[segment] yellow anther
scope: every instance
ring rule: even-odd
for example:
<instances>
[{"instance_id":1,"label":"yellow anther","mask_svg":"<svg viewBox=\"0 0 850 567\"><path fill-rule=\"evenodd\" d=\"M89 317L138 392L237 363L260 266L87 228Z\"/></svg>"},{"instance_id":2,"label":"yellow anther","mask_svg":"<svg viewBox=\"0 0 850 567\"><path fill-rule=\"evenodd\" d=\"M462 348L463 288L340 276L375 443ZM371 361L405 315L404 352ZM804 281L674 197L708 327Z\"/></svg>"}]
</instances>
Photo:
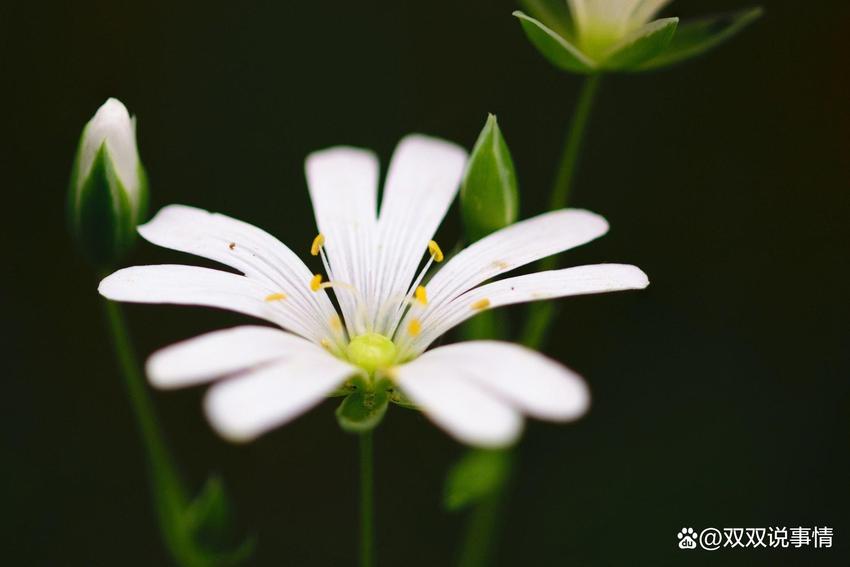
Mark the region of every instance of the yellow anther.
<instances>
[{"instance_id":1,"label":"yellow anther","mask_svg":"<svg viewBox=\"0 0 850 567\"><path fill-rule=\"evenodd\" d=\"M330 320L330 324L332 329L335 331L340 331L342 328L342 322L339 316L337 315L333 315Z\"/></svg>"},{"instance_id":2,"label":"yellow anther","mask_svg":"<svg viewBox=\"0 0 850 567\"><path fill-rule=\"evenodd\" d=\"M311 246L310 252L312 256L318 256L321 248L323 247L325 242L325 238L323 234L319 233L314 239Z\"/></svg>"},{"instance_id":3,"label":"yellow anther","mask_svg":"<svg viewBox=\"0 0 850 567\"><path fill-rule=\"evenodd\" d=\"M273 293L271 294L270 294L265 297L265 301L269 302L276 301L284 300L288 297L283 293Z\"/></svg>"},{"instance_id":4,"label":"yellow anther","mask_svg":"<svg viewBox=\"0 0 850 567\"><path fill-rule=\"evenodd\" d=\"M490 300L486 298L473 302L470 307L474 310L481 310L485 309L490 306Z\"/></svg>"},{"instance_id":5,"label":"yellow anther","mask_svg":"<svg viewBox=\"0 0 850 567\"><path fill-rule=\"evenodd\" d=\"M428 249L435 262L439 263L443 261L444 255L442 251L436 241L432 240L428 242Z\"/></svg>"},{"instance_id":6,"label":"yellow anther","mask_svg":"<svg viewBox=\"0 0 850 567\"><path fill-rule=\"evenodd\" d=\"M322 280L322 274L317 274L313 276L310 282L310 288L313 292L317 292L321 288Z\"/></svg>"},{"instance_id":7,"label":"yellow anther","mask_svg":"<svg viewBox=\"0 0 850 567\"><path fill-rule=\"evenodd\" d=\"M425 287L420 285L415 290L414 294L416 299L420 304L425 305L428 303L427 293Z\"/></svg>"},{"instance_id":8,"label":"yellow anther","mask_svg":"<svg viewBox=\"0 0 850 567\"><path fill-rule=\"evenodd\" d=\"M409 322L407 329L409 336L415 337L421 333L422 328L419 319L414 318Z\"/></svg>"},{"instance_id":9,"label":"yellow anther","mask_svg":"<svg viewBox=\"0 0 850 567\"><path fill-rule=\"evenodd\" d=\"M331 343L328 339L324 338L320 340L320 342L321 346L325 348L327 350L332 350L332 345Z\"/></svg>"}]
</instances>

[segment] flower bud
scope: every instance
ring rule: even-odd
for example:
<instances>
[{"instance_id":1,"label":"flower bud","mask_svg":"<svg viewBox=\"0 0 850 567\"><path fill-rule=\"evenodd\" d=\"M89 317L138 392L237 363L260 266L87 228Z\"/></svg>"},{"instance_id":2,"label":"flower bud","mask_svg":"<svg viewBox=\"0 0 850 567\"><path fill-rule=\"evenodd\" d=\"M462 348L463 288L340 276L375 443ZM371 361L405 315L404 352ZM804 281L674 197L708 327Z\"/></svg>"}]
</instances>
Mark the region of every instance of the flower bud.
<instances>
[{"instance_id":1,"label":"flower bud","mask_svg":"<svg viewBox=\"0 0 850 567\"><path fill-rule=\"evenodd\" d=\"M147 178L137 152L135 129L135 118L130 116L125 106L115 98L109 98L99 109L83 130L71 173L69 192L69 222L72 234L84 255L98 267L105 268L114 266L127 252L136 238L136 227L142 221L147 209Z\"/></svg>"},{"instance_id":2,"label":"flower bud","mask_svg":"<svg viewBox=\"0 0 850 567\"><path fill-rule=\"evenodd\" d=\"M460 197L465 232L470 241L475 241L515 222L518 214L518 204L519 200L515 170L509 149L500 130L495 116L490 114L472 151L462 183Z\"/></svg>"}]
</instances>

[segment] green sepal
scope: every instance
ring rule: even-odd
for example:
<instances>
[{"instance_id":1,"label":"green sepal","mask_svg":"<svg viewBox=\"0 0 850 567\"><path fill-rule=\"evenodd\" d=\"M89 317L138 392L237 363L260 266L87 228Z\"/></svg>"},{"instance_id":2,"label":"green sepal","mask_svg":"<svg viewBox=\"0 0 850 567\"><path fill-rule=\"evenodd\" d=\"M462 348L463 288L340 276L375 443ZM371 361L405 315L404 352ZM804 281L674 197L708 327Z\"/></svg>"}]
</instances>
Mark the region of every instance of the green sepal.
<instances>
[{"instance_id":1,"label":"green sepal","mask_svg":"<svg viewBox=\"0 0 850 567\"><path fill-rule=\"evenodd\" d=\"M136 227L146 219L148 203L147 175L140 162L137 171L139 182L137 206L133 207L129 195L116 171L105 141L99 148L86 178L80 181L79 152L71 172L68 205L68 215L71 232L81 253L97 268L111 268L118 264L132 247L137 238Z\"/></svg>"},{"instance_id":2,"label":"green sepal","mask_svg":"<svg viewBox=\"0 0 850 567\"><path fill-rule=\"evenodd\" d=\"M679 18L665 18L651 22L629 34L610 49L604 57L601 66L604 70L625 71L635 71L640 69L640 65L657 56L665 50L671 42L676 32Z\"/></svg>"},{"instance_id":3,"label":"green sepal","mask_svg":"<svg viewBox=\"0 0 850 567\"><path fill-rule=\"evenodd\" d=\"M389 400L389 396L386 387L379 387L373 390L362 389L348 395L336 410L337 421L342 429L351 433L362 433L374 429L381 421L386 411Z\"/></svg>"},{"instance_id":4,"label":"green sepal","mask_svg":"<svg viewBox=\"0 0 850 567\"><path fill-rule=\"evenodd\" d=\"M756 7L745 10L701 19L681 24L674 37L666 49L655 57L643 62L640 70L649 70L665 67L692 59L720 45L735 36L764 14L762 7Z\"/></svg>"},{"instance_id":5,"label":"green sepal","mask_svg":"<svg viewBox=\"0 0 850 567\"><path fill-rule=\"evenodd\" d=\"M567 39L542 23L520 11L516 11L512 14L518 18L526 35L530 41L545 58L558 68L574 73L589 74L595 72L595 63L585 55L572 43Z\"/></svg>"},{"instance_id":6,"label":"green sepal","mask_svg":"<svg viewBox=\"0 0 850 567\"><path fill-rule=\"evenodd\" d=\"M563 0L520 0L518 1L524 12L543 24L559 35L564 38L569 38L573 37L573 27L572 16L568 4Z\"/></svg>"},{"instance_id":7,"label":"green sepal","mask_svg":"<svg viewBox=\"0 0 850 567\"><path fill-rule=\"evenodd\" d=\"M220 567L226 567L244 564L254 553L256 546L256 538L252 536L245 538L237 537L233 528L234 518L221 478L217 475L211 475L196 498L186 508L183 515L184 525L187 535L192 538L191 551L187 550L193 564Z\"/></svg>"},{"instance_id":8,"label":"green sepal","mask_svg":"<svg viewBox=\"0 0 850 567\"><path fill-rule=\"evenodd\" d=\"M492 450L474 449L467 451L464 455L449 471L444 487L444 507L448 510L455 511L460 510L480 501L500 489L509 478L511 467L511 461L508 450Z\"/></svg>"},{"instance_id":9,"label":"green sepal","mask_svg":"<svg viewBox=\"0 0 850 567\"><path fill-rule=\"evenodd\" d=\"M519 199L515 169L510 152L494 115L490 114L473 148L462 183L460 192L461 208L467 239L472 242L513 223L518 215L518 203Z\"/></svg>"}]
</instances>

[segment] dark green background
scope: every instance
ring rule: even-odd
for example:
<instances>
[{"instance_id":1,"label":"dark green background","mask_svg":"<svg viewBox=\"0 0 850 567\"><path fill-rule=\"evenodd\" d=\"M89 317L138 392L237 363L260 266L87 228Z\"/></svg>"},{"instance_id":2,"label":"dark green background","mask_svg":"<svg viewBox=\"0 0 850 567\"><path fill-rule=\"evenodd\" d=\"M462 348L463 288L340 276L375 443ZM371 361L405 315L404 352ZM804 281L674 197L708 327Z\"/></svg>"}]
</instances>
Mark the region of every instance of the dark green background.
<instances>
[{"instance_id":1,"label":"dark green background","mask_svg":"<svg viewBox=\"0 0 850 567\"><path fill-rule=\"evenodd\" d=\"M548 352L588 377L595 403L587 418L570 427L531 422L520 449L521 463L499 552L499 565L848 565L848 433L850 402L848 339L848 149L848 4L825 0L818 2L768 1L766 16L744 35L698 62L658 74L612 77L603 84L573 202L606 215L613 228L606 238L564 256L568 264L617 261L639 264L653 280L648 291L566 300ZM220 211L262 226L305 254L315 232L302 171L303 156L313 150L342 142L374 148L385 161L403 134L419 130L471 146L488 112L497 113L519 169L523 217L541 212L580 79L553 70L525 41L509 1L421 2L155 2L4 3L0 11L3 276L0 285L4 327L2 416L3 562L10 565L166 565L149 503L140 446L101 323L95 278L73 253L64 225L64 193L79 130L107 96L118 96L138 117L139 147L151 178L153 209L174 201ZM332 401L248 447L228 446L210 431L200 411L202 389L156 394L156 406L189 480L197 487L210 467L224 473L245 524L259 535L261 565L353 565L356 536L356 442L336 427ZM381 565L451 566L464 519L440 510L443 473L463 449L418 415L393 406L376 435L379 553ZM809 554L798 551L678 551L674 534L683 526L755 527L832 525L835 548ZM133 306L127 309L141 355L200 332L246 321L244 317L192 308ZM667 12L686 17L741 7L744 1L679 1ZM183 261L182 256L143 244L129 263ZM460 217L453 208L440 242L452 242Z\"/></svg>"}]
</instances>

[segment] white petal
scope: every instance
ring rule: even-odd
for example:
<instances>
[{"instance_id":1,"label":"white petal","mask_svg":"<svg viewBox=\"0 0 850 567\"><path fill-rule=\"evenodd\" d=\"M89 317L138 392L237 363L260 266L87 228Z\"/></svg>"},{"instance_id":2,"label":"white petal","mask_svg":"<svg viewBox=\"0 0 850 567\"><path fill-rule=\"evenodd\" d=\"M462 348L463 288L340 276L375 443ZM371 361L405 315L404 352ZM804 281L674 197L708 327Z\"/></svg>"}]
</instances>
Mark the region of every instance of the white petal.
<instances>
[{"instance_id":1,"label":"white petal","mask_svg":"<svg viewBox=\"0 0 850 567\"><path fill-rule=\"evenodd\" d=\"M466 152L457 145L442 140L412 134L402 139L393 155L387 176L378 224L377 269L373 294L376 310L380 310L389 301L394 301L399 307L409 289L428 245L456 195L466 162ZM371 313L376 320L375 331L387 333L399 310L384 310L380 318L375 310Z\"/></svg>"},{"instance_id":2,"label":"white petal","mask_svg":"<svg viewBox=\"0 0 850 567\"><path fill-rule=\"evenodd\" d=\"M665 6L672 0L638 0L629 19L632 28L637 28L647 23Z\"/></svg>"},{"instance_id":3,"label":"white petal","mask_svg":"<svg viewBox=\"0 0 850 567\"><path fill-rule=\"evenodd\" d=\"M459 441L472 445L486 447L497 447L510 445L517 439L522 429L522 419L518 412L496 396L461 376L462 370L439 359L433 359L423 356L415 360L394 369L394 375L400 387L409 398L414 401L431 420Z\"/></svg>"},{"instance_id":4,"label":"white petal","mask_svg":"<svg viewBox=\"0 0 850 567\"><path fill-rule=\"evenodd\" d=\"M603 217L588 211L577 209L565 209L547 213L516 223L498 231L476 242L453 257L433 276L427 287L431 302L435 305L452 299L481 283L494 277L545 257L579 246L605 234L608 229L608 224Z\"/></svg>"},{"instance_id":5,"label":"white petal","mask_svg":"<svg viewBox=\"0 0 850 567\"><path fill-rule=\"evenodd\" d=\"M377 192L379 168L377 159L372 152L348 147L338 147L313 153L307 158L305 169L312 202L319 231L325 237L325 249L332 272L329 277L352 285L362 294L367 293L370 278L373 274L374 251L373 246L377 221ZM356 298L349 289L342 288L335 291L349 328L354 328L357 321Z\"/></svg>"},{"instance_id":6,"label":"white petal","mask_svg":"<svg viewBox=\"0 0 850 567\"><path fill-rule=\"evenodd\" d=\"M180 205L169 205L160 210L151 221L139 227L139 233L150 243L213 260L237 269L250 278L263 283L273 292L284 293L296 309L292 312L300 314L301 326L313 328L313 335L327 335L329 323L335 316L335 309L324 291L313 293L308 286L313 274L299 258L287 246L260 228L218 213L211 213L202 209Z\"/></svg>"},{"instance_id":7,"label":"white petal","mask_svg":"<svg viewBox=\"0 0 850 567\"><path fill-rule=\"evenodd\" d=\"M235 442L250 441L265 432L290 421L315 405L359 370L327 353L314 353L306 352L301 355L265 366L246 374L217 383L210 388L205 399L205 408L208 419L221 436Z\"/></svg>"},{"instance_id":8,"label":"white petal","mask_svg":"<svg viewBox=\"0 0 850 567\"><path fill-rule=\"evenodd\" d=\"M156 352L148 358L146 369L149 380L156 387L169 389L199 384L253 367L296 355L306 350L310 351L321 348L306 340L272 327L252 326L241 326L212 332L171 345Z\"/></svg>"},{"instance_id":9,"label":"white petal","mask_svg":"<svg viewBox=\"0 0 850 567\"><path fill-rule=\"evenodd\" d=\"M581 377L561 364L527 348L512 343L493 341L472 341L443 346L427 352L421 358L453 368L461 379L470 381L496 394L508 403L527 414L542 419L561 421L576 419L586 412L590 401L589 390Z\"/></svg>"},{"instance_id":10,"label":"white petal","mask_svg":"<svg viewBox=\"0 0 850 567\"><path fill-rule=\"evenodd\" d=\"M266 297L278 291L258 281L239 275L217 270L192 266L172 265L133 266L120 270L102 280L98 289L103 296L116 301L142 303L191 305L213 307L241 313L264 319L317 342L334 335L319 332L316 326L305 326L303 314L298 312L297 305L288 299L277 301L265 301Z\"/></svg>"},{"instance_id":11,"label":"white petal","mask_svg":"<svg viewBox=\"0 0 850 567\"><path fill-rule=\"evenodd\" d=\"M450 329L473 316L483 308L491 308L506 305L571 296L646 288L649 283L647 275L635 266L620 264L598 264L534 273L501 280L478 287L445 304L431 310L421 317L422 333L407 343L413 345L412 353L422 352L431 342Z\"/></svg>"}]
</instances>

